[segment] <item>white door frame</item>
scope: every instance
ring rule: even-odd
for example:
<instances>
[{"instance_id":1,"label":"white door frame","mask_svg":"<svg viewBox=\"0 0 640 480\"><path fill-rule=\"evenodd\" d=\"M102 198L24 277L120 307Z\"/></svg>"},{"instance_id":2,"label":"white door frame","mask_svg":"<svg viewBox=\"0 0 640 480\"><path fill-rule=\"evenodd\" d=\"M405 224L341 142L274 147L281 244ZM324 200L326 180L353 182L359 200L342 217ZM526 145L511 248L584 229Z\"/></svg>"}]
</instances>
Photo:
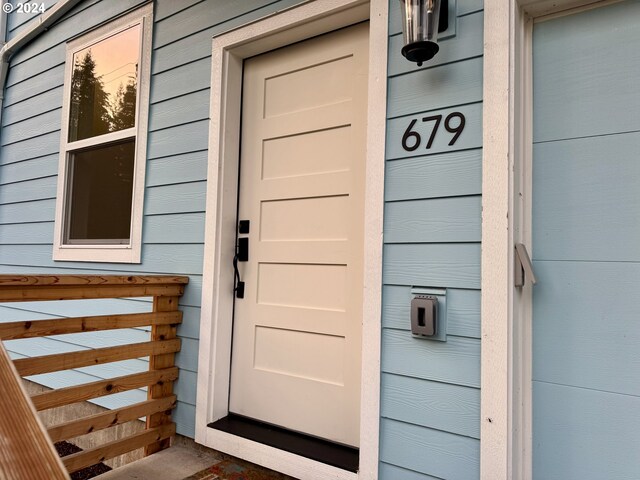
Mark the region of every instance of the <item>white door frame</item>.
<instances>
[{"instance_id":1,"label":"white door frame","mask_svg":"<svg viewBox=\"0 0 640 480\"><path fill-rule=\"evenodd\" d=\"M386 108L388 21L388 0L316 0L302 3L213 38L204 264L196 416L196 442L301 479L323 480L328 479L375 480L378 472L382 262L382 234ZM243 59L356 23L365 20L370 20L367 141L365 202L364 289L362 335L362 367L360 447L360 468L357 474L350 472L207 427L212 422L227 416L230 373L233 302L233 270L231 266L235 240Z\"/></svg>"},{"instance_id":2,"label":"white door frame","mask_svg":"<svg viewBox=\"0 0 640 480\"><path fill-rule=\"evenodd\" d=\"M484 6L484 41L482 227L481 283L482 287L481 388L481 480L528 480L532 476L531 453L531 367L532 363L531 342L531 286L514 289L514 246L516 242L531 246L531 189L532 101L531 61L533 23L535 19L582 7L589 8L611 2L594 0L486 0Z\"/></svg>"}]
</instances>

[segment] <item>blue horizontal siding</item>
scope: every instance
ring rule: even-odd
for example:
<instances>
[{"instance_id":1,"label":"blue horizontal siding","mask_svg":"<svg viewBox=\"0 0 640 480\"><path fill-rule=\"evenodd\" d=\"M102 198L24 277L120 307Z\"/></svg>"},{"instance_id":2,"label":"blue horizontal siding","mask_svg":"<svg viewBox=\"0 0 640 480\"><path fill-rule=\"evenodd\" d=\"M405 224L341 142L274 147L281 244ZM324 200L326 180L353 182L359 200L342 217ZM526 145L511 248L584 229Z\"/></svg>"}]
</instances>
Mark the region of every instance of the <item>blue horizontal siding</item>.
<instances>
[{"instance_id":1,"label":"blue horizontal siding","mask_svg":"<svg viewBox=\"0 0 640 480\"><path fill-rule=\"evenodd\" d=\"M480 454L480 263L482 171L482 60L484 18L481 0L457 0L454 4L457 15L449 19L455 26L440 43L440 53L420 67L400 56L401 38L398 2L390 2L389 43L385 191L382 322L380 466L380 480L479 479ZM447 334L445 342L413 337L410 330L410 304L414 287L445 289L446 301L440 314L446 316ZM441 114L443 119L456 111L465 116L465 127L452 146L452 135L439 125L430 148L426 149L434 124L434 120L422 121L427 117ZM414 119L411 131L421 136L419 147L407 152L401 139ZM414 146L415 136L405 146Z\"/></svg>"},{"instance_id":2,"label":"blue horizontal siding","mask_svg":"<svg viewBox=\"0 0 640 480\"><path fill-rule=\"evenodd\" d=\"M460 242L479 242L481 235L481 200L479 196L459 197L441 199L417 200L394 202L387 202L384 214L384 237L386 243L437 243Z\"/></svg>"},{"instance_id":3,"label":"blue horizontal siding","mask_svg":"<svg viewBox=\"0 0 640 480\"><path fill-rule=\"evenodd\" d=\"M390 201L418 199L480 194L482 179L481 173L482 163L482 150L474 149L436 155L422 156L391 161L387 161L385 179L385 200Z\"/></svg>"},{"instance_id":4,"label":"blue horizontal siding","mask_svg":"<svg viewBox=\"0 0 640 480\"><path fill-rule=\"evenodd\" d=\"M381 461L387 463L448 480L468 480L479 477L479 454L480 444L478 440L450 433L386 419L381 420L381 436L380 457ZM390 476L387 480L396 480Z\"/></svg>"},{"instance_id":5,"label":"blue horizontal siding","mask_svg":"<svg viewBox=\"0 0 640 480\"><path fill-rule=\"evenodd\" d=\"M534 437L545 441L533 443L534 455L538 458L544 458L545 462L537 462L534 467L536 477L547 480L564 480L569 478L592 479L636 479L640 470L640 458L637 454L640 447L638 432L640 428L640 397L538 382L533 383L533 423Z\"/></svg>"},{"instance_id":6,"label":"blue horizontal siding","mask_svg":"<svg viewBox=\"0 0 640 480\"><path fill-rule=\"evenodd\" d=\"M0 165L0 185L25 181L38 178L43 178L57 175L58 169L58 162L59 156L56 154L18 162L16 162L4 165Z\"/></svg>"}]
</instances>

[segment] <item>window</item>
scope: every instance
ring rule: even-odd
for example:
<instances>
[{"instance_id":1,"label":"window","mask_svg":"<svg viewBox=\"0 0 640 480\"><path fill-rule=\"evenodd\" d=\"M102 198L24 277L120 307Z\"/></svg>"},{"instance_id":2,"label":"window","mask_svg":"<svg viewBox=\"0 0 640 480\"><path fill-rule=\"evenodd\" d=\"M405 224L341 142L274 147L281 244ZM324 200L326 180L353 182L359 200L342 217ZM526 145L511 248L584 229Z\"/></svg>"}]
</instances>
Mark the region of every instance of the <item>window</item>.
<instances>
[{"instance_id":1,"label":"window","mask_svg":"<svg viewBox=\"0 0 640 480\"><path fill-rule=\"evenodd\" d=\"M53 259L58 260L140 263L148 104L151 42L151 8L149 6L133 12L68 43L67 48L62 120L57 205Z\"/></svg>"}]
</instances>

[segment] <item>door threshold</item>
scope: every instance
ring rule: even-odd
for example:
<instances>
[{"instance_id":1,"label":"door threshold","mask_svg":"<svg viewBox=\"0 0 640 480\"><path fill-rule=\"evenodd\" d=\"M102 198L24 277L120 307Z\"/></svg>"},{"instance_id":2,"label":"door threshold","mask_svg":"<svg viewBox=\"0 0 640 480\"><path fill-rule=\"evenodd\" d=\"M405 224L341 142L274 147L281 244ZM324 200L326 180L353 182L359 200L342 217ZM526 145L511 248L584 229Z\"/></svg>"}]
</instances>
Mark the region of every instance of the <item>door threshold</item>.
<instances>
[{"instance_id":1,"label":"door threshold","mask_svg":"<svg viewBox=\"0 0 640 480\"><path fill-rule=\"evenodd\" d=\"M354 473L358 472L359 460L359 449L342 445L261 422L253 419L230 413L229 415L208 425L212 429L218 430L282 450Z\"/></svg>"}]
</instances>

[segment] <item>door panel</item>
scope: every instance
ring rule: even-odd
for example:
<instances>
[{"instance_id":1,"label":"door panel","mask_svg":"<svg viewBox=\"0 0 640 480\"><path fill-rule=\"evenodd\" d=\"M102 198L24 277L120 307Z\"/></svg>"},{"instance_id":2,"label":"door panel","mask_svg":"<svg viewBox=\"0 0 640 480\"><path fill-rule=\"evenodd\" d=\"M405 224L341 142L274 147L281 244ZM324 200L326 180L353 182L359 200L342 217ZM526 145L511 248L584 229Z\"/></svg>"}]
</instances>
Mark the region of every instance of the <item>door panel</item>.
<instances>
[{"instance_id":1,"label":"door panel","mask_svg":"<svg viewBox=\"0 0 640 480\"><path fill-rule=\"evenodd\" d=\"M640 133L640 27L640 1L618 3L537 23L534 27L533 46L534 93L533 202L533 260L538 283L533 290L533 478L537 480L596 479L636 479L640 470L640 387L640 294Z\"/></svg>"},{"instance_id":2,"label":"door panel","mask_svg":"<svg viewBox=\"0 0 640 480\"><path fill-rule=\"evenodd\" d=\"M246 285L245 298L235 301L230 403L231 412L351 446L358 446L360 393L363 254L363 215L367 72L368 24L361 24L246 60L244 68L239 219L251 221L249 262L239 264Z\"/></svg>"}]
</instances>

